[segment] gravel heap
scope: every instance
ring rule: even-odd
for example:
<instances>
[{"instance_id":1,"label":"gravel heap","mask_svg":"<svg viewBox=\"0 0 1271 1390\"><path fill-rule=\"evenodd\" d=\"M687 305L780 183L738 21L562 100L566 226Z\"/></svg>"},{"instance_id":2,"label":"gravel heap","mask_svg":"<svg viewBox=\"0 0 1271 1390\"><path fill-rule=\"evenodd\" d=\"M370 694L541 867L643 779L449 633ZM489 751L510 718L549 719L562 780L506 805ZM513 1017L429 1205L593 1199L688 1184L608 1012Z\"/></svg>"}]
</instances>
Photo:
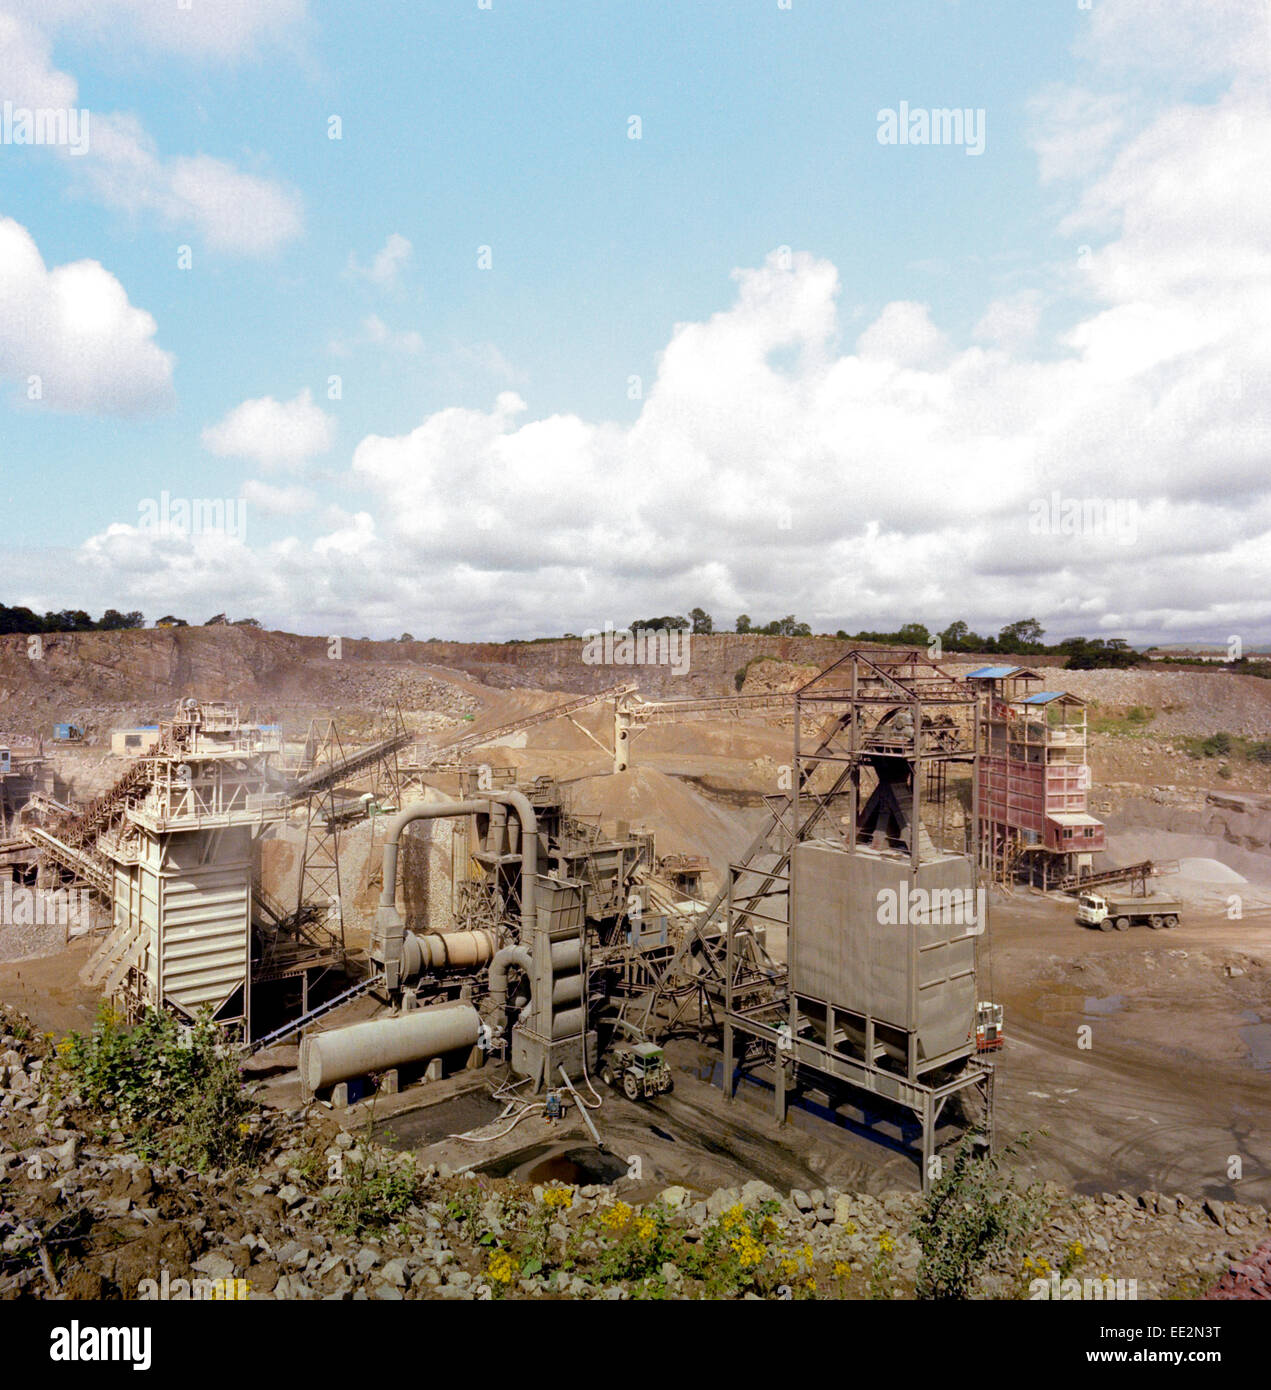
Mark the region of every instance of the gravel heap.
<instances>
[{"instance_id":1,"label":"gravel heap","mask_svg":"<svg viewBox=\"0 0 1271 1390\"><path fill-rule=\"evenodd\" d=\"M760 1181L702 1196L674 1186L642 1206L630 1205L609 1185L527 1187L508 1180L452 1174L343 1131L320 1106L261 1116L265 1156L251 1173L202 1173L147 1161L128 1150L126 1136L72 1109L52 1109L42 1077L49 1064L49 1039L32 1037L23 1017L0 1006L0 1296L84 1299L190 1296L177 1281L198 1281L195 1295L286 1299L661 1298L911 1297L920 1254L910 1230L922 1200L915 1192L869 1196L830 1189L782 1194ZM1136 1280L1136 1297L1268 1297L1269 1217L1265 1208L1149 1192L1076 1196L1047 1184L1045 1218L1038 1232L978 1289L985 1297L1061 1296L1059 1278ZM363 1164L373 1167L380 1200L393 1201L391 1219L350 1223L340 1197Z\"/></svg>"}]
</instances>

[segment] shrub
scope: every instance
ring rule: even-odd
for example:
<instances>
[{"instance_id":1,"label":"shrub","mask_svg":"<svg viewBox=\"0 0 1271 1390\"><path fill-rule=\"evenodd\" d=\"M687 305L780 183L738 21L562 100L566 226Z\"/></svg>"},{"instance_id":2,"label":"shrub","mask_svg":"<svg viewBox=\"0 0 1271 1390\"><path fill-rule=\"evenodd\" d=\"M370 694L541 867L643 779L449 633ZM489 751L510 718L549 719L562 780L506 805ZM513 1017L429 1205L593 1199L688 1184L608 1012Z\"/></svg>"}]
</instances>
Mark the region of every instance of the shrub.
<instances>
[{"instance_id":1,"label":"shrub","mask_svg":"<svg viewBox=\"0 0 1271 1390\"><path fill-rule=\"evenodd\" d=\"M190 1028L183 1028L171 1014L151 1008L135 1027L127 1028L120 1013L104 1002L89 1036L69 1032L58 1044L49 1082L53 1096L61 1101L72 1097L125 1135L130 1148L140 1156L178 1163L201 1171L232 1167L249 1159L259 1111L243 1086L238 1065L219 1028L205 1012Z\"/></svg>"},{"instance_id":2,"label":"shrub","mask_svg":"<svg viewBox=\"0 0 1271 1390\"><path fill-rule=\"evenodd\" d=\"M1040 1223L1044 1202L1039 1190L1031 1187L1022 1191L1014 1183L1004 1162L1028 1145L1028 1135L1004 1149L1000 1156L978 1155L974 1135L962 1140L925 1198L911 1231L921 1250L916 1279L917 1296L934 1300L970 1298L978 1278L1004 1259L1011 1249Z\"/></svg>"},{"instance_id":3,"label":"shrub","mask_svg":"<svg viewBox=\"0 0 1271 1390\"><path fill-rule=\"evenodd\" d=\"M346 1163L345 1181L329 1202L331 1220L336 1229L351 1235L383 1231L399 1222L416 1202L420 1191L421 1181L412 1162L399 1170L377 1153L368 1151L363 1158Z\"/></svg>"}]
</instances>

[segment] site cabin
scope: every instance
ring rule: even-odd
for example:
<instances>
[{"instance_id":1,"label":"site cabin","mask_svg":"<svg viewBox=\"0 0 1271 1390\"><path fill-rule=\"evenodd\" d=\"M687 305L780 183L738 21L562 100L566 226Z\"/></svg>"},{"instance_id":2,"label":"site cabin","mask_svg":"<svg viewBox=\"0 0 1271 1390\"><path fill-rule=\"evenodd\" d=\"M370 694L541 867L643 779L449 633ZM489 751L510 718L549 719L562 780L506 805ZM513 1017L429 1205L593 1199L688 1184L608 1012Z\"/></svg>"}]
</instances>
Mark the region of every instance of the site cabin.
<instances>
[{"instance_id":1,"label":"site cabin","mask_svg":"<svg viewBox=\"0 0 1271 1390\"><path fill-rule=\"evenodd\" d=\"M144 756L152 752L158 747L161 735L158 725L125 729L117 729L111 732L111 752L113 756L130 758Z\"/></svg>"},{"instance_id":2,"label":"site cabin","mask_svg":"<svg viewBox=\"0 0 1271 1390\"><path fill-rule=\"evenodd\" d=\"M1132 925L1146 925L1154 929L1177 927L1181 916L1182 904L1180 899L1161 895L1136 896L1103 895L1088 893L1079 897L1076 920L1083 925L1104 930L1126 930Z\"/></svg>"}]
</instances>

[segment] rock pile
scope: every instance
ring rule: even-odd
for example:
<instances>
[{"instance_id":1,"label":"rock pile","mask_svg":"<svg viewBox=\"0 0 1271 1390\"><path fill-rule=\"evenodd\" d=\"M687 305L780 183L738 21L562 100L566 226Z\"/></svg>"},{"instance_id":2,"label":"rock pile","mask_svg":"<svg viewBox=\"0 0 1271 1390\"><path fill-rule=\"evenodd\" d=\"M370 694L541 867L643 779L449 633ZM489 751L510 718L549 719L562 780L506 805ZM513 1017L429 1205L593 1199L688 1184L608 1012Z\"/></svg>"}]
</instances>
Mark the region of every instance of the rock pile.
<instances>
[{"instance_id":1,"label":"rock pile","mask_svg":"<svg viewBox=\"0 0 1271 1390\"><path fill-rule=\"evenodd\" d=\"M0 1008L0 1296L91 1299L172 1296L359 1299L815 1297L912 1297L921 1253L910 1231L923 1199L911 1192L870 1196L829 1189L780 1193L760 1181L703 1195L673 1186L642 1207L624 1202L619 1189L602 1185L525 1187L512 1181L451 1174L343 1131L320 1107L262 1115L263 1157L251 1174L199 1173L130 1153L125 1134L63 1102L52 1102L43 1076L51 1064L48 1038L34 1038L21 1015ZM1078 1196L1047 1186L1043 1226L978 1292L987 1297L1040 1297L1062 1274L1095 1281L1133 1279L1136 1297L1197 1296L1215 1284L1218 1298L1271 1294L1268 1211L1260 1207L1156 1193Z\"/></svg>"}]
</instances>

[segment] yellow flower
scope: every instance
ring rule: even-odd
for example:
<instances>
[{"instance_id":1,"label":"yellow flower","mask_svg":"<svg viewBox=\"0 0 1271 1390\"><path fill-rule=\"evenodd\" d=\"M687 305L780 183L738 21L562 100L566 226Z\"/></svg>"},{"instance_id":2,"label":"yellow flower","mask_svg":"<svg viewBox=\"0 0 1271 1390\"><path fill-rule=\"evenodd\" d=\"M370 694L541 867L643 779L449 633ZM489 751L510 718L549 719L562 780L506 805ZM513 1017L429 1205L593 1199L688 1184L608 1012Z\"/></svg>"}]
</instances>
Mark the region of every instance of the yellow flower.
<instances>
[{"instance_id":1,"label":"yellow flower","mask_svg":"<svg viewBox=\"0 0 1271 1390\"><path fill-rule=\"evenodd\" d=\"M744 1208L740 1202L735 1204L724 1212L720 1222L725 1231L730 1231L741 1225L744 1219Z\"/></svg>"},{"instance_id":2,"label":"yellow flower","mask_svg":"<svg viewBox=\"0 0 1271 1390\"><path fill-rule=\"evenodd\" d=\"M845 1233L849 1235L854 1235L857 1231L857 1227L853 1221L849 1220L844 1227Z\"/></svg>"},{"instance_id":3,"label":"yellow flower","mask_svg":"<svg viewBox=\"0 0 1271 1390\"><path fill-rule=\"evenodd\" d=\"M572 1207L573 1195L567 1188L549 1188L544 1190L541 1199L544 1205L551 1209L560 1208L567 1209Z\"/></svg>"},{"instance_id":4,"label":"yellow flower","mask_svg":"<svg viewBox=\"0 0 1271 1390\"><path fill-rule=\"evenodd\" d=\"M814 1276L810 1276L805 1280L804 1287L810 1291L815 1291L817 1288L817 1282Z\"/></svg>"},{"instance_id":5,"label":"yellow flower","mask_svg":"<svg viewBox=\"0 0 1271 1390\"><path fill-rule=\"evenodd\" d=\"M851 1272L851 1268L850 1264L844 1261L837 1261L833 1267L833 1273L835 1277L841 1279L850 1277Z\"/></svg>"},{"instance_id":6,"label":"yellow flower","mask_svg":"<svg viewBox=\"0 0 1271 1390\"><path fill-rule=\"evenodd\" d=\"M739 1262L743 1268L751 1267L759 1264L763 1258L765 1253L764 1247L756 1241L752 1234L747 1230L743 1229L738 1235L730 1241L730 1247L738 1257Z\"/></svg>"},{"instance_id":7,"label":"yellow flower","mask_svg":"<svg viewBox=\"0 0 1271 1390\"><path fill-rule=\"evenodd\" d=\"M490 1258L488 1268L488 1276L497 1283L510 1284L516 1276L516 1263L508 1252L500 1250L495 1252Z\"/></svg>"},{"instance_id":8,"label":"yellow flower","mask_svg":"<svg viewBox=\"0 0 1271 1390\"><path fill-rule=\"evenodd\" d=\"M615 1231L625 1227L630 1220L633 1212L632 1206L619 1199L605 1214L602 1219L604 1225Z\"/></svg>"},{"instance_id":9,"label":"yellow flower","mask_svg":"<svg viewBox=\"0 0 1271 1390\"><path fill-rule=\"evenodd\" d=\"M786 1257L780 1261L780 1271L783 1276L788 1277L793 1277L798 1271L798 1263L794 1258Z\"/></svg>"},{"instance_id":10,"label":"yellow flower","mask_svg":"<svg viewBox=\"0 0 1271 1390\"><path fill-rule=\"evenodd\" d=\"M779 1224L771 1214L764 1216L760 1225L760 1234L767 1239L771 1239L778 1235L780 1230Z\"/></svg>"},{"instance_id":11,"label":"yellow flower","mask_svg":"<svg viewBox=\"0 0 1271 1390\"><path fill-rule=\"evenodd\" d=\"M635 1230L639 1239L646 1240L652 1238L656 1231L656 1222L650 1217L642 1215L635 1220Z\"/></svg>"},{"instance_id":12,"label":"yellow flower","mask_svg":"<svg viewBox=\"0 0 1271 1390\"><path fill-rule=\"evenodd\" d=\"M894 1252L895 1248L895 1242L889 1232L885 1231L879 1233L877 1240L878 1249L881 1254L890 1254Z\"/></svg>"}]
</instances>

